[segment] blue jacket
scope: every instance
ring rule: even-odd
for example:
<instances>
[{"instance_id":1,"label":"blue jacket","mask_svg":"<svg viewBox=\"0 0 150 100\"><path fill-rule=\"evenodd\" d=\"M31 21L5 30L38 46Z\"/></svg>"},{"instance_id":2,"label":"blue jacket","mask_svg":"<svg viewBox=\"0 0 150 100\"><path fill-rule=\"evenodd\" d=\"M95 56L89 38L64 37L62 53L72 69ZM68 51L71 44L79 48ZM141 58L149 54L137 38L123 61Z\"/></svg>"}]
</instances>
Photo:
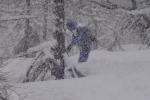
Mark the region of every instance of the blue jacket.
<instances>
[{"instance_id":1,"label":"blue jacket","mask_svg":"<svg viewBox=\"0 0 150 100\"><path fill-rule=\"evenodd\" d=\"M79 62L85 62L88 58L88 56L91 50L91 48L92 38L91 40L92 37L90 33L90 30L86 27L79 27L75 30L77 31L77 35L75 37L73 34L72 39L71 46L76 45L78 45L80 51L80 55Z\"/></svg>"},{"instance_id":2,"label":"blue jacket","mask_svg":"<svg viewBox=\"0 0 150 100\"><path fill-rule=\"evenodd\" d=\"M72 36L72 40L71 44L74 45L78 45L80 47L84 46L88 46L90 49L91 41L92 43L90 31L87 27L78 27L76 31L77 31L77 35L76 36L74 35Z\"/></svg>"}]
</instances>

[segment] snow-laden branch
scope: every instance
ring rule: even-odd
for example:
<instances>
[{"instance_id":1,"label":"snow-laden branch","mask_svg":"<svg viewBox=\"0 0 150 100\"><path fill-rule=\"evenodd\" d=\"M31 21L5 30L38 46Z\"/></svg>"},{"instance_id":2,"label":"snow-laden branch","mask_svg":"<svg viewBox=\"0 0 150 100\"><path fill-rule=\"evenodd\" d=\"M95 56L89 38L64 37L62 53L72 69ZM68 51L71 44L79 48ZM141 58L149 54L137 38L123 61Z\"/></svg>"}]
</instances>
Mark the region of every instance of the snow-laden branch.
<instances>
[{"instance_id":1,"label":"snow-laden branch","mask_svg":"<svg viewBox=\"0 0 150 100\"><path fill-rule=\"evenodd\" d=\"M18 16L14 16L2 17L1 16L0 21L4 21L15 20L25 19L36 18L43 17L41 16L36 16L24 15L20 15Z\"/></svg>"},{"instance_id":2,"label":"snow-laden branch","mask_svg":"<svg viewBox=\"0 0 150 100\"><path fill-rule=\"evenodd\" d=\"M142 14L150 14L150 6L149 8L139 9L135 9L133 5L133 8L125 8L116 4L114 4L110 2L99 2L92 0L90 2L100 6L107 9L114 10L119 10L125 12L129 14L135 15Z\"/></svg>"},{"instance_id":3,"label":"snow-laden branch","mask_svg":"<svg viewBox=\"0 0 150 100\"><path fill-rule=\"evenodd\" d=\"M149 8L139 9L131 11L131 12L133 15L144 14L150 14L150 6Z\"/></svg>"},{"instance_id":4,"label":"snow-laden branch","mask_svg":"<svg viewBox=\"0 0 150 100\"><path fill-rule=\"evenodd\" d=\"M119 7L115 4L114 4L106 2L100 2L94 1L90 1L90 2L98 5L107 9L117 9Z\"/></svg>"}]
</instances>

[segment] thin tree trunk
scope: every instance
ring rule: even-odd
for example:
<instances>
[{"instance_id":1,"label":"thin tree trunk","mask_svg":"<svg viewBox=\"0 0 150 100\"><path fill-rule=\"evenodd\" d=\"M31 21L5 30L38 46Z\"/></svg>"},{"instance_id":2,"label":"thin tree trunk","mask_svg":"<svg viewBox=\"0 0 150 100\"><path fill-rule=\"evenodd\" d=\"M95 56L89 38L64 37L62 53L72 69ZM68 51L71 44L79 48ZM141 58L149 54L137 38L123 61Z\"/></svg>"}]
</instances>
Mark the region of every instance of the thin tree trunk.
<instances>
[{"instance_id":1,"label":"thin tree trunk","mask_svg":"<svg viewBox=\"0 0 150 100\"><path fill-rule=\"evenodd\" d=\"M26 32L25 35L29 35L30 33L29 29L30 31L30 22L29 18L26 18L25 22L26 26L26 30L25 28ZM30 15L30 0L26 0L26 2L27 10L26 15Z\"/></svg>"},{"instance_id":2,"label":"thin tree trunk","mask_svg":"<svg viewBox=\"0 0 150 100\"><path fill-rule=\"evenodd\" d=\"M95 36L94 34L95 38L96 38L98 34L97 28L98 30L98 24L96 20L94 20L95 30ZM98 43L97 38L94 43L95 44L94 47L95 45L94 49L97 49L98 47Z\"/></svg>"},{"instance_id":3,"label":"thin tree trunk","mask_svg":"<svg viewBox=\"0 0 150 100\"><path fill-rule=\"evenodd\" d=\"M29 47L29 38L32 30L30 24L30 20L31 19L27 18L25 20L25 35L26 39L25 42L23 50L24 49L25 52ZM30 0L26 0L26 4L27 8L26 15L30 15Z\"/></svg>"},{"instance_id":4,"label":"thin tree trunk","mask_svg":"<svg viewBox=\"0 0 150 100\"><path fill-rule=\"evenodd\" d=\"M48 10L48 6L49 0L45 0L43 7L44 9L44 24L43 37L44 40L47 40L47 24Z\"/></svg>"},{"instance_id":5,"label":"thin tree trunk","mask_svg":"<svg viewBox=\"0 0 150 100\"><path fill-rule=\"evenodd\" d=\"M131 10L133 10L137 9L137 5L136 0L131 0L132 4L132 6Z\"/></svg>"}]
</instances>

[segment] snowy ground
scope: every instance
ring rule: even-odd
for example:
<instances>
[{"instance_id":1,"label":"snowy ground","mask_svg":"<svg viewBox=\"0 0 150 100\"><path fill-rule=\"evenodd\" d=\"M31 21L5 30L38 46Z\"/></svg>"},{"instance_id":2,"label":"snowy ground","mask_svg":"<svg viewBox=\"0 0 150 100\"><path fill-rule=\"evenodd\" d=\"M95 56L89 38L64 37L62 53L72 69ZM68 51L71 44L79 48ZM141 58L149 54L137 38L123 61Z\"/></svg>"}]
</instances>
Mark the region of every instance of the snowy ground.
<instances>
[{"instance_id":1,"label":"snowy ground","mask_svg":"<svg viewBox=\"0 0 150 100\"><path fill-rule=\"evenodd\" d=\"M150 77L149 79L150 73L150 50L135 51L117 52L97 51L93 51L90 55L88 62L77 66L78 69L88 77L61 80L47 81L43 82L39 82L20 84L20 83L16 85L16 90L17 92L20 96L20 100L149 100L150 98ZM69 60L76 64L75 60L77 60L77 55Z\"/></svg>"}]
</instances>

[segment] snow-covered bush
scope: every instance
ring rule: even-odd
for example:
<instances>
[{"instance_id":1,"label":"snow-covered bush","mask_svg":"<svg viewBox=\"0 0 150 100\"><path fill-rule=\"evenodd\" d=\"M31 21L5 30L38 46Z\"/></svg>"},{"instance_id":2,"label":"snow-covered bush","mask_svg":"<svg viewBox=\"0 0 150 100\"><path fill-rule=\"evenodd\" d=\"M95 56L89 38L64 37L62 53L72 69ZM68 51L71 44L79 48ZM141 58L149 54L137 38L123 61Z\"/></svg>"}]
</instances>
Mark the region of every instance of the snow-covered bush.
<instances>
[{"instance_id":1,"label":"snow-covered bush","mask_svg":"<svg viewBox=\"0 0 150 100\"><path fill-rule=\"evenodd\" d=\"M55 40L52 40L42 43L39 45L35 47L28 49L27 53L32 53L36 52L36 57L34 57L34 59L28 70L26 74L26 77L23 82L36 81L41 81L51 79L61 79L63 73L61 68L62 68L58 59L57 58L58 54L57 56L57 47L56 49L57 41Z\"/></svg>"}]
</instances>

